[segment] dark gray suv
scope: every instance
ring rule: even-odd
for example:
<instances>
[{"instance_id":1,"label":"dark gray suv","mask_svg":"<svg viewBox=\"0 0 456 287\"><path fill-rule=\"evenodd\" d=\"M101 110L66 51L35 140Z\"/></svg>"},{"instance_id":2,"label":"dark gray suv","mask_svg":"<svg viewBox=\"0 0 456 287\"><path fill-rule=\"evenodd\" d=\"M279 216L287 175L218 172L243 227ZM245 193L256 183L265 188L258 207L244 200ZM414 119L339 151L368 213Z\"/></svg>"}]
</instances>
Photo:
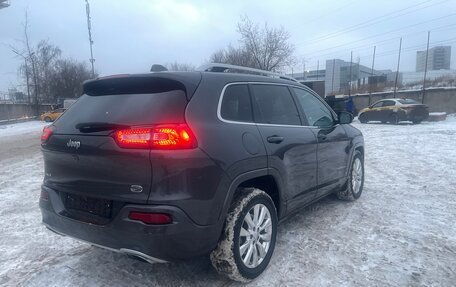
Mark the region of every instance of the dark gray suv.
<instances>
[{"instance_id":1,"label":"dark gray suv","mask_svg":"<svg viewBox=\"0 0 456 287\"><path fill-rule=\"evenodd\" d=\"M216 271L239 281L249 281L265 271L274 250L278 223L289 215L333 192L341 199L354 200L361 195L364 179L364 145L362 133L350 125L353 116L344 112L337 116L317 94L299 83L267 72L256 75L248 74L249 69L240 73L229 73L223 66L200 72L166 72L98 78L84 83L82 96L55 122L44 129L41 137L45 171L40 200L43 222L52 231L115 251L140 257L151 262L170 261L209 254Z\"/></svg>"}]
</instances>

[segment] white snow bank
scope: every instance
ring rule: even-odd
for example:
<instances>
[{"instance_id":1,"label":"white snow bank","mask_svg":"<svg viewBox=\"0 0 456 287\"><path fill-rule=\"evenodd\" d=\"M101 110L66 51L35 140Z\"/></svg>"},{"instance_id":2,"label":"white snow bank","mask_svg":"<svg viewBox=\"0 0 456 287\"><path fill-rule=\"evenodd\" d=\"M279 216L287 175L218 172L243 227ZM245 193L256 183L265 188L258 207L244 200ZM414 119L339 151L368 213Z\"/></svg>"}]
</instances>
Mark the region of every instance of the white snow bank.
<instances>
[{"instance_id":1,"label":"white snow bank","mask_svg":"<svg viewBox=\"0 0 456 287\"><path fill-rule=\"evenodd\" d=\"M37 132L42 130L44 126L49 125L49 123L47 123L40 121L29 121L27 122L19 123L3 125L0 125L0 137L15 136L32 132Z\"/></svg>"}]
</instances>

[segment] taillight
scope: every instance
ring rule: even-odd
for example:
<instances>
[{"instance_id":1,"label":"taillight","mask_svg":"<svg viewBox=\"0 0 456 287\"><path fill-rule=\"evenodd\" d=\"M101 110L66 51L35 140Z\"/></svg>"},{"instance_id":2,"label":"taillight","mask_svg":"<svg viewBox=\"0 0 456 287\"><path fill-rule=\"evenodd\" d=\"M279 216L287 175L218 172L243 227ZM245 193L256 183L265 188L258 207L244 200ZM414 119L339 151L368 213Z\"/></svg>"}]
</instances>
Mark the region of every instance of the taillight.
<instances>
[{"instance_id":1,"label":"taillight","mask_svg":"<svg viewBox=\"0 0 456 287\"><path fill-rule=\"evenodd\" d=\"M156 213L136 212L130 212L128 217L132 220L137 220L142 222L146 224L160 225L173 223L172 222L172 220L171 216L165 213Z\"/></svg>"},{"instance_id":2,"label":"taillight","mask_svg":"<svg viewBox=\"0 0 456 287\"><path fill-rule=\"evenodd\" d=\"M162 125L151 128L135 128L118 130L114 133L114 137L118 145L123 148L136 148L141 149L145 148L158 149L186 149L195 148L197 145L196 139L189 127L185 124L176 124L174 125Z\"/></svg>"},{"instance_id":3,"label":"taillight","mask_svg":"<svg viewBox=\"0 0 456 287\"><path fill-rule=\"evenodd\" d=\"M148 148L150 145L151 129L122 129L124 130L119 130L115 132L115 139L117 143L120 147L127 148Z\"/></svg>"},{"instance_id":4,"label":"taillight","mask_svg":"<svg viewBox=\"0 0 456 287\"><path fill-rule=\"evenodd\" d=\"M53 127L51 126L47 126L45 127L44 127L42 132L41 139L41 144L45 144L49 139L52 134L53 130Z\"/></svg>"}]
</instances>

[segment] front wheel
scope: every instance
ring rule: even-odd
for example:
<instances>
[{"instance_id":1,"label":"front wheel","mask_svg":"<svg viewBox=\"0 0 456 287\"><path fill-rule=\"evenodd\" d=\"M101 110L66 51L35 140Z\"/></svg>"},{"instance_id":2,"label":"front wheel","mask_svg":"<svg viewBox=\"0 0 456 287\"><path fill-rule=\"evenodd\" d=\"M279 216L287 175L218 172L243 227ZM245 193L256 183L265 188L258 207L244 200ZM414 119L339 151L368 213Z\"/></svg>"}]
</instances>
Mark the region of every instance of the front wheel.
<instances>
[{"instance_id":1,"label":"front wheel","mask_svg":"<svg viewBox=\"0 0 456 287\"><path fill-rule=\"evenodd\" d=\"M358 199L361 195L363 189L364 181L364 169L363 156L359 151L355 151L355 154L351 166L346 190L339 191L337 194L337 197L342 200L350 200L352 201Z\"/></svg>"},{"instance_id":2,"label":"front wheel","mask_svg":"<svg viewBox=\"0 0 456 287\"><path fill-rule=\"evenodd\" d=\"M364 114L360 114L358 118L361 123L367 123L367 120L368 122L366 115Z\"/></svg>"},{"instance_id":3,"label":"front wheel","mask_svg":"<svg viewBox=\"0 0 456 287\"><path fill-rule=\"evenodd\" d=\"M247 282L259 276L267 267L272 256L275 247L277 228L277 214L276 209L272 200L265 192L259 189L250 188L246 188L239 191L228 213L223 234L215 250L211 253L210 257L212 264L217 271L233 280L241 282Z\"/></svg>"}]
</instances>

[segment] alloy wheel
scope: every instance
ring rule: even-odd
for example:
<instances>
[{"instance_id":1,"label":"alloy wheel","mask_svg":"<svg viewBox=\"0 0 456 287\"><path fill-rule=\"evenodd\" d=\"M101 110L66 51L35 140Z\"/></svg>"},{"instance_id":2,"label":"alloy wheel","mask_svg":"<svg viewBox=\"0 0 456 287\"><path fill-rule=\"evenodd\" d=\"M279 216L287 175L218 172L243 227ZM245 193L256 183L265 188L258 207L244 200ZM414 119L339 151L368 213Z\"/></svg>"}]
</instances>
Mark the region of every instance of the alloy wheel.
<instances>
[{"instance_id":1,"label":"alloy wheel","mask_svg":"<svg viewBox=\"0 0 456 287\"><path fill-rule=\"evenodd\" d=\"M239 247L239 253L245 266L249 268L254 268L261 264L267 254L270 247L272 232L272 222L271 215L267 207L262 204L255 204L245 216L240 230Z\"/></svg>"},{"instance_id":2,"label":"alloy wheel","mask_svg":"<svg viewBox=\"0 0 456 287\"><path fill-rule=\"evenodd\" d=\"M362 184L363 176L363 172L361 160L357 157L356 157L353 163L352 172L352 185L353 193L356 194L360 192L360 189Z\"/></svg>"}]
</instances>

